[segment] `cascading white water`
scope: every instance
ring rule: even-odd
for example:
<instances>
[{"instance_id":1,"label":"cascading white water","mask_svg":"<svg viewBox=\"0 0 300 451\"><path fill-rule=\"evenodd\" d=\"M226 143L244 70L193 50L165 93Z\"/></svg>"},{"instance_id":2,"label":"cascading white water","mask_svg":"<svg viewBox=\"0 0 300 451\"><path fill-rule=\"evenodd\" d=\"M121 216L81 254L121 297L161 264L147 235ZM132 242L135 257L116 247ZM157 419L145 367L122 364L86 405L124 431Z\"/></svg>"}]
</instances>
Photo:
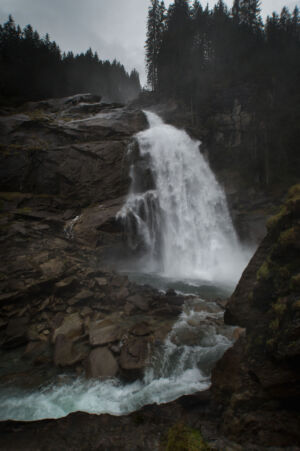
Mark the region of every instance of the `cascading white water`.
<instances>
[{"instance_id":1,"label":"cascading white water","mask_svg":"<svg viewBox=\"0 0 300 451\"><path fill-rule=\"evenodd\" d=\"M109 413L115 415L121 415L130 413L148 404L169 402L183 395L207 389L210 384L210 372L215 363L231 345L234 328L228 326L219 327L222 320L223 313L214 313L215 303L199 302L204 311L194 311L194 305L190 306L182 313L165 341L154 356L153 361L145 371L144 378L129 384L125 384L116 379L104 381L83 379L69 376L61 377L60 382L41 387L37 390L24 390L11 386L0 386L0 421L9 419L30 421L47 418L59 418L76 411L85 411L91 413ZM188 343L183 339L186 334L192 337L192 343Z\"/></svg>"},{"instance_id":2,"label":"cascading white water","mask_svg":"<svg viewBox=\"0 0 300 451\"><path fill-rule=\"evenodd\" d=\"M150 128L135 135L139 148L139 158L135 158L130 173L132 181L131 189L126 202L118 215L124 223L129 245L132 250L142 249L144 253L143 271L154 272L178 279L192 278L215 282L235 283L246 265L248 257L241 249L229 213L225 195L205 159L199 150L200 142L191 139L185 131L166 124L153 112L145 112Z\"/></svg>"}]
</instances>

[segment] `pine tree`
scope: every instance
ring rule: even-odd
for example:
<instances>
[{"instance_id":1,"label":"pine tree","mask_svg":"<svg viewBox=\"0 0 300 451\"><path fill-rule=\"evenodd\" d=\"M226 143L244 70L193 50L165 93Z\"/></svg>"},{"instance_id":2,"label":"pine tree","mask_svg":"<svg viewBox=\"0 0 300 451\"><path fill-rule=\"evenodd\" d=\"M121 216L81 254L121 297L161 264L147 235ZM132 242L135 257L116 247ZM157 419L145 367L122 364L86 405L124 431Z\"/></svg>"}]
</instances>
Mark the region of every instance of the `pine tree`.
<instances>
[{"instance_id":1,"label":"pine tree","mask_svg":"<svg viewBox=\"0 0 300 451\"><path fill-rule=\"evenodd\" d=\"M263 22L260 14L261 10L261 4L260 0L240 0L240 23L246 26L250 29L257 31L262 30Z\"/></svg>"},{"instance_id":2,"label":"pine tree","mask_svg":"<svg viewBox=\"0 0 300 451\"><path fill-rule=\"evenodd\" d=\"M165 14L165 10L164 1L160 2L157 0L151 0L151 5L148 11L147 34L147 38L145 46L146 52L146 58L147 80L149 86L151 86L152 90L156 92L157 86L157 73L158 57L161 44L162 40L162 36L164 27Z\"/></svg>"},{"instance_id":3,"label":"pine tree","mask_svg":"<svg viewBox=\"0 0 300 451\"><path fill-rule=\"evenodd\" d=\"M240 22L241 16L240 18L241 13L241 9L240 0L234 0L234 1L231 12L232 18L233 16L234 23L239 24Z\"/></svg>"}]
</instances>

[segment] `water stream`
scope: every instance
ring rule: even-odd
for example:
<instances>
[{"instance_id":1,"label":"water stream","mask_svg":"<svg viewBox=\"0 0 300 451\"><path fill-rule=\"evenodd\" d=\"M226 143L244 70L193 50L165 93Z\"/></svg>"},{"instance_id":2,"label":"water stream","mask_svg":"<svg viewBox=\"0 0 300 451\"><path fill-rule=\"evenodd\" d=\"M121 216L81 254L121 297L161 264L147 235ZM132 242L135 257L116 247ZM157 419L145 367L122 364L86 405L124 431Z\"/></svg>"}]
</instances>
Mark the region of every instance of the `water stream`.
<instances>
[{"instance_id":1,"label":"water stream","mask_svg":"<svg viewBox=\"0 0 300 451\"><path fill-rule=\"evenodd\" d=\"M233 329L224 325L222 319L223 314L212 300L218 297L226 297L232 290L247 263L249 256L240 245L229 214L225 195L199 149L200 142L191 139L186 132L166 124L154 113L146 112L150 128L137 134L135 143L129 148L129 155L132 159L130 175L132 180L131 188L126 202L118 215L124 225L129 253L137 262L129 277L141 284L146 283L163 290L171 287L179 292L192 293L200 296L195 301L197 305L185 305L183 311L163 344L158 347L141 380L126 384L117 379L105 381L90 381L70 375L62 376L60 380L34 390L23 390L9 385L0 388L0 419L35 420L45 418L58 418L78 410L93 413L127 414L149 403L164 403L209 387L211 369L232 343ZM72 229L77 217L70 224L66 232L72 237Z\"/></svg>"},{"instance_id":2,"label":"water stream","mask_svg":"<svg viewBox=\"0 0 300 451\"><path fill-rule=\"evenodd\" d=\"M83 411L91 413L108 413L116 415L126 414L135 411L145 405L155 403L161 404L174 400L183 395L207 389L210 384L210 371L216 362L231 345L232 328L221 326L222 320L222 315L213 303L206 303L201 308L200 312L194 310L192 306L186 307L163 344L157 349L149 366L145 371L143 379L126 384L117 379L104 381L94 380L88 380L70 375L60 376L59 380L38 389L27 390L6 385L0 388L0 420L12 419L29 421L47 418L59 418L76 411Z\"/></svg>"}]
</instances>

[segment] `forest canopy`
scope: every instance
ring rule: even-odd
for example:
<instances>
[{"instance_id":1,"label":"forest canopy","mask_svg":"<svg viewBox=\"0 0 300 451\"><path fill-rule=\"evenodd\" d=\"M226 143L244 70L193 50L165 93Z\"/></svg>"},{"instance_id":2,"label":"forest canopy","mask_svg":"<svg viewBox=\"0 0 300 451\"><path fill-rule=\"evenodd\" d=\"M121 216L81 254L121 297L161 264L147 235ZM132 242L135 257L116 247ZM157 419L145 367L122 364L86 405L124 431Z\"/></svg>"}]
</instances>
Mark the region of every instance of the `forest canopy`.
<instances>
[{"instance_id":1,"label":"forest canopy","mask_svg":"<svg viewBox=\"0 0 300 451\"><path fill-rule=\"evenodd\" d=\"M29 24L23 29L15 23L13 17L9 16L8 21L0 26L0 98L2 102L9 100L21 101L30 100L38 100L46 98L66 96L86 92L97 94L110 101L125 102L137 96L141 89L139 75L135 69L129 74L125 70L124 66L115 60L112 62L100 60L97 53L90 48L84 53L75 55L71 52L62 53L56 42L52 41L47 33L43 38Z\"/></svg>"},{"instance_id":2,"label":"forest canopy","mask_svg":"<svg viewBox=\"0 0 300 451\"><path fill-rule=\"evenodd\" d=\"M147 37L145 48L148 85L159 98L173 99L192 115L194 123L207 124L210 117L217 113L233 110L234 104L239 105L243 111L250 112L255 119L253 126L253 143L244 148L244 152L236 156L236 166L240 168L245 167L245 176L256 174L260 183L267 185L283 177L299 176L300 109L300 15L297 7L291 12L285 6L279 15L275 12L264 21L261 16L260 0L234 0L231 9L221 0L211 9L207 6L202 6L200 1L176 0L166 9L163 1L151 0L148 12ZM232 163L233 155L228 155L227 165Z\"/></svg>"}]
</instances>

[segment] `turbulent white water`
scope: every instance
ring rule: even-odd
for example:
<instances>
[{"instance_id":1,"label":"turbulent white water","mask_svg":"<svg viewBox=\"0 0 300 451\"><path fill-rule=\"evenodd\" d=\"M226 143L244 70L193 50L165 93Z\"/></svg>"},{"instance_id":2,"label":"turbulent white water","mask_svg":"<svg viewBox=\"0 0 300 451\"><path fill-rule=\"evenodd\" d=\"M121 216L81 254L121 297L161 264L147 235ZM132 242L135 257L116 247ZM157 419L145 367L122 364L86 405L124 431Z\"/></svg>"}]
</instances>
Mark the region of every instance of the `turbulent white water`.
<instances>
[{"instance_id":1,"label":"turbulent white water","mask_svg":"<svg viewBox=\"0 0 300 451\"><path fill-rule=\"evenodd\" d=\"M236 283L249 258L242 250L237 238L229 213L224 192L199 149L200 142L191 139L186 132L166 124L153 112L145 112L150 128L135 135L139 148L139 157L134 159L131 169L132 186L125 205L119 213L119 217L124 222L129 246L132 250L144 251L143 271L154 272L178 279L190 278L232 284ZM131 152L135 152L135 148L131 147Z\"/></svg>"},{"instance_id":2,"label":"turbulent white water","mask_svg":"<svg viewBox=\"0 0 300 451\"><path fill-rule=\"evenodd\" d=\"M192 309L181 315L164 343L155 356L152 363L145 372L144 379L130 384L123 384L117 379L105 381L92 381L66 376L58 383L42 387L38 390L27 391L10 387L1 387L0 392L0 420L11 419L27 421L48 418L59 418L76 411L85 411L91 413L108 413L116 415L120 415L135 411L145 405L153 403L163 403L171 401L185 394L190 394L207 388L210 384L210 370L214 364L231 344L230 340L219 331L217 327L212 325L213 321L220 318L221 313L195 312ZM192 333L193 345L180 344L180 340L187 331Z\"/></svg>"}]
</instances>

